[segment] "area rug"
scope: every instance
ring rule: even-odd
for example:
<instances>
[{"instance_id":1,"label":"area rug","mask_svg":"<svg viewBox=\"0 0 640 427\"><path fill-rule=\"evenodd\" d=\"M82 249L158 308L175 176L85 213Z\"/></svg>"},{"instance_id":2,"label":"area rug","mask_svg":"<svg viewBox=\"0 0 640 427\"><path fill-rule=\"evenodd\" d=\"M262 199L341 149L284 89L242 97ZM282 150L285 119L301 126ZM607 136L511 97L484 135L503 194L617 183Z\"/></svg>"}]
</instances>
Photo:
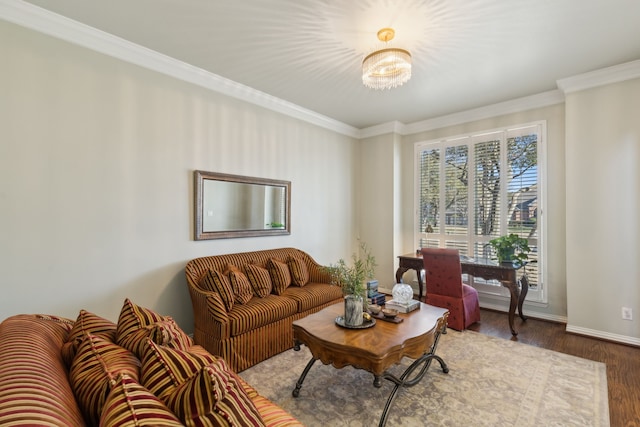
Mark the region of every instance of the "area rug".
<instances>
[{"instance_id":1,"label":"area rug","mask_svg":"<svg viewBox=\"0 0 640 427\"><path fill-rule=\"evenodd\" d=\"M386 426L592 426L609 427L608 399L605 364L470 331L458 332L450 330L441 339L436 353L446 361L450 370L448 374L444 374L435 360L426 375L417 386L400 390L391 408ZM239 374L263 395L283 407L307 426L345 426L354 427L378 425L386 401L393 384L385 379L381 388L373 388L373 374L350 367L339 369L316 362L309 372L296 399L292 395L295 384L311 356L304 345L300 351L288 350ZM410 363L410 359L405 358L402 363L393 367L392 372L399 376Z\"/></svg>"}]
</instances>

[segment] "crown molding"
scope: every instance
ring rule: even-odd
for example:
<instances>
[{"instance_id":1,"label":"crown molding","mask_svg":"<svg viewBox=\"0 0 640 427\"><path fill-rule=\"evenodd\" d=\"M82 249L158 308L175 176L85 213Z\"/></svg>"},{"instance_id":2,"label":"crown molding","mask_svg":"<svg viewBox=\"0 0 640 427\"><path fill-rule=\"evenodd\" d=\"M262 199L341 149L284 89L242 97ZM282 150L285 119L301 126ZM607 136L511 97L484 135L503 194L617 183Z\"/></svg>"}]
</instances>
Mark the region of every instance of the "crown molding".
<instances>
[{"instance_id":1,"label":"crown molding","mask_svg":"<svg viewBox=\"0 0 640 427\"><path fill-rule=\"evenodd\" d=\"M405 126L405 130L406 134L413 134L465 123L518 112L559 104L564 102L564 97L561 91L557 90L553 90L537 94L476 108L414 123Z\"/></svg>"},{"instance_id":2,"label":"crown molding","mask_svg":"<svg viewBox=\"0 0 640 427\"><path fill-rule=\"evenodd\" d=\"M592 88L633 79L640 78L640 60L633 61L601 69L558 80L556 85L566 94Z\"/></svg>"},{"instance_id":3,"label":"crown molding","mask_svg":"<svg viewBox=\"0 0 640 427\"><path fill-rule=\"evenodd\" d=\"M360 128L359 138L362 139L393 133L402 135L406 134L405 127L406 129L406 125L401 122L397 121L393 121L377 125L361 129Z\"/></svg>"},{"instance_id":4,"label":"crown molding","mask_svg":"<svg viewBox=\"0 0 640 427\"><path fill-rule=\"evenodd\" d=\"M360 129L212 73L86 25L25 2L17 0L0 0L0 18L18 25L169 76L239 100L247 102L352 138L362 139L391 133L408 135L493 117L563 103L565 94L590 88L640 77L640 60L630 62L558 80L557 84L559 89L408 124L395 121Z\"/></svg>"},{"instance_id":5,"label":"crown molding","mask_svg":"<svg viewBox=\"0 0 640 427\"><path fill-rule=\"evenodd\" d=\"M286 101L183 62L102 31L25 2L14 0L0 0L0 18L18 25L89 49L199 86L318 126L354 138L359 138L360 130L354 127Z\"/></svg>"}]
</instances>

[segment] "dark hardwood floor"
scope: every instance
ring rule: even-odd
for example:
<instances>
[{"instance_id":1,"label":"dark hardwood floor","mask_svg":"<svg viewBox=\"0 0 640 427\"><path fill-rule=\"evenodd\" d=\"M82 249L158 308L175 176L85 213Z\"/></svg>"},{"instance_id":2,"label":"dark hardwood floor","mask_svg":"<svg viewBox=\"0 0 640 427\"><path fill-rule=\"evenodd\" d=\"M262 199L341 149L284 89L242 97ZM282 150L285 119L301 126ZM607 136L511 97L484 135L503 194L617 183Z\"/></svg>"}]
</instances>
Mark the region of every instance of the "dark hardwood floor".
<instances>
[{"instance_id":1,"label":"dark hardwood floor","mask_svg":"<svg viewBox=\"0 0 640 427\"><path fill-rule=\"evenodd\" d=\"M517 337L512 336L509 327L506 313L481 309L481 322L473 325L469 329L488 335L499 337L596 361L606 363L609 403L610 423L611 427L625 427L640 426L640 348L573 334L565 332L565 324L530 318L524 322L516 317L515 326L518 333Z\"/></svg>"}]
</instances>

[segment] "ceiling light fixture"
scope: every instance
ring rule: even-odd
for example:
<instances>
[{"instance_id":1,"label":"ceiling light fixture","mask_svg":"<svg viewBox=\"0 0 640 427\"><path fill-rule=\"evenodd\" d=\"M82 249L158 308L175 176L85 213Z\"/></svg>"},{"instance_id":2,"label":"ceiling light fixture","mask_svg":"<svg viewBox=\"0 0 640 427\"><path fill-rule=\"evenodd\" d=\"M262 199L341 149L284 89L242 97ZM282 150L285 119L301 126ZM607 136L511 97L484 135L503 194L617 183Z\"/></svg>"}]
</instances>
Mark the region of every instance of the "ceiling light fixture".
<instances>
[{"instance_id":1,"label":"ceiling light fixture","mask_svg":"<svg viewBox=\"0 0 640 427\"><path fill-rule=\"evenodd\" d=\"M402 85L408 81L411 77L411 55L409 51L397 48L386 47L375 51L365 57L362 64L362 79L363 83L366 87L378 90L391 89ZM378 40L387 43L393 39L395 35L395 31L390 28L384 28L377 32Z\"/></svg>"}]
</instances>

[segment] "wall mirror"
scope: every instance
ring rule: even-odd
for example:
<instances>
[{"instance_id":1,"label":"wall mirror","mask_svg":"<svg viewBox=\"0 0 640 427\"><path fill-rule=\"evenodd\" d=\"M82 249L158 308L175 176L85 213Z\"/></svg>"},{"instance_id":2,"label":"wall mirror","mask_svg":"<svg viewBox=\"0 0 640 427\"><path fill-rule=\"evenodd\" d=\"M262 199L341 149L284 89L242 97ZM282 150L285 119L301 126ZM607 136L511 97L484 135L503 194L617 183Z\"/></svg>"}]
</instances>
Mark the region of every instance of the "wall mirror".
<instances>
[{"instance_id":1,"label":"wall mirror","mask_svg":"<svg viewBox=\"0 0 640 427\"><path fill-rule=\"evenodd\" d=\"M290 181L284 181L201 171L195 171L195 240L201 240L290 234L290 221L291 185Z\"/></svg>"}]
</instances>

